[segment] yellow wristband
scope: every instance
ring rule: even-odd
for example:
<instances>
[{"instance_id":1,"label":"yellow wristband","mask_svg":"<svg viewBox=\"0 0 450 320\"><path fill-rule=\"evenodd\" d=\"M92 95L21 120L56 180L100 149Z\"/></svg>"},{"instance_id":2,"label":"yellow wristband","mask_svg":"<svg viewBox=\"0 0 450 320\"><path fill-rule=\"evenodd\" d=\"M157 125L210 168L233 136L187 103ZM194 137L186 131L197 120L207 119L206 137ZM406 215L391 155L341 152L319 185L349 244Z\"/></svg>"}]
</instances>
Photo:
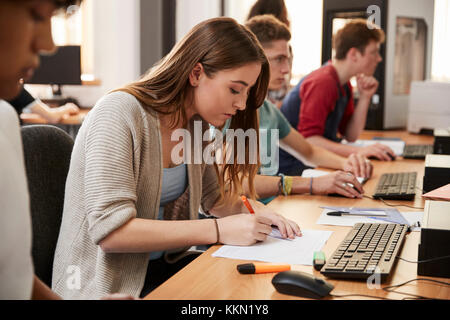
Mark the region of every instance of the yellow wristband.
<instances>
[{"instance_id":1,"label":"yellow wristband","mask_svg":"<svg viewBox=\"0 0 450 320\"><path fill-rule=\"evenodd\" d=\"M292 190L293 178L292 176L285 176L285 188L287 195L290 195Z\"/></svg>"}]
</instances>

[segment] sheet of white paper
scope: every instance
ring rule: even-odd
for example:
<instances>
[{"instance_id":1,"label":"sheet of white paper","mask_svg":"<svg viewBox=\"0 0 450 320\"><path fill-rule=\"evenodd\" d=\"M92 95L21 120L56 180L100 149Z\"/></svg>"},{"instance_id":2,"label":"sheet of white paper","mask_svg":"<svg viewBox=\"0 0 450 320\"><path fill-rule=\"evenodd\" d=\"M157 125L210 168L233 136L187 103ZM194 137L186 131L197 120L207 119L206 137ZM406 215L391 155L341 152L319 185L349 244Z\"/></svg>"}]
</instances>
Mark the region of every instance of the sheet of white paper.
<instances>
[{"instance_id":1,"label":"sheet of white paper","mask_svg":"<svg viewBox=\"0 0 450 320\"><path fill-rule=\"evenodd\" d=\"M302 237L297 237L292 240L284 240L271 237L267 237L266 241L257 243L251 246L236 246L224 245L211 255L214 257L219 257L235 259L261 261L267 262L306 265L312 265L313 259L313 255L315 251L320 251L331 235L332 231L308 230L302 230Z\"/></svg>"},{"instance_id":2,"label":"sheet of white paper","mask_svg":"<svg viewBox=\"0 0 450 320\"><path fill-rule=\"evenodd\" d=\"M415 225L419 220L420 224L421 226L422 224L424 212L401 212L401 213L409 223L411 225ZM420 231L421 229L420 227L416 227L411 231Z\"/></svg>"},{"instance_id":3,"label":"sheet of white paper","mask_svg":"<svg viewBox=\"0 0 450 320\"><path fill-rule=\"evenodd\" d=\"M316 169L305 169L302 173L301 177L309 178L314 177L312 178L318 177L329 174L331 172L328 172ZM357 177L358 183L359 181L362 185L366 180L362 177Z\"/></svg>"},{"instance_id":4,"label":"sheet of white paper","mask_svg":"<svg viewBox=\"0 0 450 320\"><path fill-rule=\"evenodd\" d=\"M401 156L403 153L405 145L405 142L401 140L356 140L355 142L351 143L343 139L342 143L345 144L352 146L363 147L375 144L375 143L379 143L387 146L391 148L397 156Z\"/></svg>"},{"instance_id":5,"label":"sheet of white paper","mask_svg":"<svg viewBox=\"0 0 450 320\"><path fill-rule=\"evenodd\" d=\"M341 216L328 216L327 213L335 210L324 209L316 223L317 224L325 225L346 226L352 226L357 223L389 223L389 222L381 220L372 219L368 217L358 216L347 216L349 215ZM369 212L371 211L366 211Z\"/></svg>"}]
</instances>

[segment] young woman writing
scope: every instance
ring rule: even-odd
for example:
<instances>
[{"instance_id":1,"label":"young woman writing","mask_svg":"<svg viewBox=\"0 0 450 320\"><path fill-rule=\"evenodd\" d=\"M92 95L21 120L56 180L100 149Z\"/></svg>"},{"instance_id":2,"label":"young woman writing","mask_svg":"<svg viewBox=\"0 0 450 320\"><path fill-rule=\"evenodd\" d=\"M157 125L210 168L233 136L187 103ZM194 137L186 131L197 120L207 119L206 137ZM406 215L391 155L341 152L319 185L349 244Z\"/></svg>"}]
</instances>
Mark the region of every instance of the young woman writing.
<instances>
[{"instance_id":1,"label":"young woman writing","mask_svg":"<svg viewBox=\"0 0 450 320\"><path fill-rule=\"evenodd\" d=\"M180 142L172 140L172 133L179 128L192 132L196 121L200 121L205 131L211 125L219 128L231 117L231 128L251 129L258 130L257 108L262 104L266 95L269 78L269 64L259 43L248 29L229 18L215 18L198 24L173 48L171 52L141 79L102 98L88 115L76 139L67 181L64 214L54 262L53 288L65 298L96 298L112 291L143 296L156 285L170 276L167 272L174 257L179 257L192 245L221 243L239 245L250 245L258 241L264 241L275 224L286 238L301 234L298 225L265 208L255 205L256 214L249 214L239 197L243 190L241 176L249 177L251 194L255 195L252 181L258 169L258 164L229 163L219 170L217 165L183 163L177 166L171 157L173 148ZM79 286L68 286L72 276L65 271L70 266L78 266L82 280ZM200 207L218 218L197 220ZM247 141L244 149L247 156L253 147Z\"/></svg>"}]
</instances>

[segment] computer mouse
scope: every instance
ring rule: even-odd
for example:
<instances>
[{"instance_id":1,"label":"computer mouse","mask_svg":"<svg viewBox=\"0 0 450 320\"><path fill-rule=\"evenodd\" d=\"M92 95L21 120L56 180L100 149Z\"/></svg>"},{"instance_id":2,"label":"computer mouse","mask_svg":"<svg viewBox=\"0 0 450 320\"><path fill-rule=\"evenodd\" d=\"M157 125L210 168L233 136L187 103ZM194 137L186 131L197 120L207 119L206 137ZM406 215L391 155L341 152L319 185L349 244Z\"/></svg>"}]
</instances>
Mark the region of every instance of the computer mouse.
<instances>
[{"instance_id":1,"label":"computer mouse","mask_svg":"<svg viewBox=\"0 0 450 320\"><path fill-rule=\"evenodd\" d=\"M360 195L361 195L361 194L357 188L351 183L346 183L346 185L352 188ZM328 194L328 196L335 197L345 197L344 195L336 193L330 193L332 194Z\"/></svg>"},{"instance_id":2,"label":"computer mouse","mask_svg":"<svg viewBox=\"0 0 450 320\"><path fill-rule=\"evenodd\" d=\"M319 299L328 295L333 290L334 286L322 279L314 277L313 275L307 273L296 271L284 271L277 274L273 277L272 282L273 285L277 291L284 294L315 299Z\"/></svg>"},{"instance_id":3,"label":"computer mouse","mask_svg":"<svg viewBox=\"0 0 450 320\"><path fill-rule=\"evenodd\" d=\"M389 153L387 153L387 154L391 161L392 160L396 160L396 156ZM368 159L375 160L379 160L377 157L373 156L369 156Z\"/></svg>"}]
</instances>

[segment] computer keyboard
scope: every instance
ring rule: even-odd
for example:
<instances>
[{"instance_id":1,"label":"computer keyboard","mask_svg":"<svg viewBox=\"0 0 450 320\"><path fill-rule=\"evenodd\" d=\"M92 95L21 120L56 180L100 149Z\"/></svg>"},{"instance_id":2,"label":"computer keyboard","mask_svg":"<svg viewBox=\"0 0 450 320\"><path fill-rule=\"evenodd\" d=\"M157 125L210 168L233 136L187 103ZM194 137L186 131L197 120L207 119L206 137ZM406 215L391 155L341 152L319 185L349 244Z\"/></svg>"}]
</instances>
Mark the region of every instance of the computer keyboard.
<instances>
[{"instance_id":1,"label":"computer keyboard","mask_svg":"<svg viewBox=\"0 0 450 320\"><path fill-rule=\"evenodd\" d=\"M408 227L407 225L393 224L361 223L357 223L353 227L331 257L321 269L321 273L331 278L366 279L375 273L380 275L380 282L385 281L388 277L392 270L397 256L403 244Z\"/></svg>"},{"instance_id":2,"label":"computer keyboard","mask_svg":"<svg viewBox=\"0 0 450 320\"><path fill-rule=\"evenodd\" d=\"M403 172L401 173L387 173L383 174L380 178L374 194L373 195L373 199L398 200L413 200L415 196L416 181L417 177L417 172Z\"/></svg>"},{"instance_id":3,"label":"computer keyboard","mask_svg":"<svg viewBox=\"0 0 450 320\"><path fill-rule=\"evenodd\" d=\"M405 158L412 159L425 159L426 154L433 154L433 145L405 145L403 153L403 157Z\"/></svg>"}]
</instances>

